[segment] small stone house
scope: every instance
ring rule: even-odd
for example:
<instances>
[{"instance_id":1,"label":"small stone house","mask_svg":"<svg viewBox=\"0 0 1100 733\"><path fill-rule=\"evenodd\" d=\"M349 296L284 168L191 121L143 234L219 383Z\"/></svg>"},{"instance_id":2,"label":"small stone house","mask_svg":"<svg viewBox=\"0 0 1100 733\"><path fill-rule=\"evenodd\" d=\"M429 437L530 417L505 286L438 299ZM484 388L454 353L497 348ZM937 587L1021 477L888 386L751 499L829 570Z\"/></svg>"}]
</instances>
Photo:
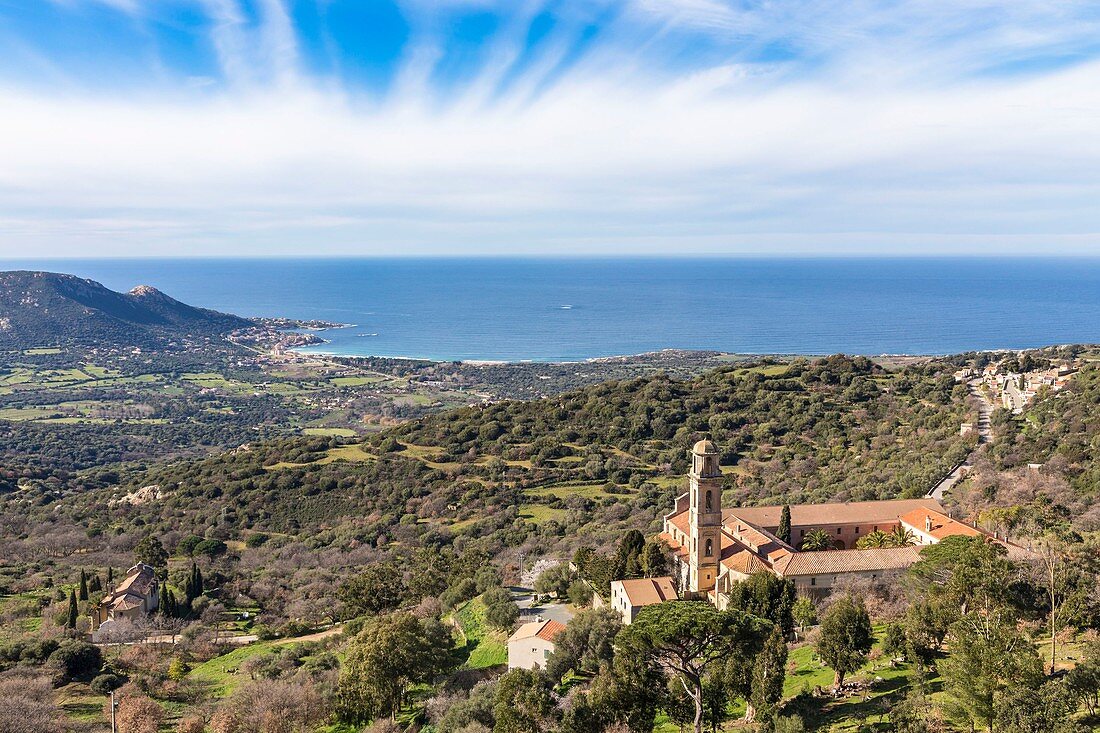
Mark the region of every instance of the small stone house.
<instances>
[{"instance_id":1,"label":"small stone house","mask_svg":"<svg viewBox=\"0 0 1100 733\"><path fill-rule=\"evenodd\" d=\"M565 625L553 620L544 620L540 618L535 621L523 624L512 634L507 643L509 669L531 669L544 668L547 660L555 648L554 641L559 634L565 630Z\"/></svg>"},{"instance_id":2,"label":"small stone house","mask_svg":"<svg viewBox=\"0 0 1100 733\"><path fill-rule=\"evenodd\" d=\"M153 567L139 562L129 569L125 578L101 600L93 614L91 627L95 630L112 621L123 619L134 621L156 610L159 605L159 583Z\"/></svg>"}]
</instances>

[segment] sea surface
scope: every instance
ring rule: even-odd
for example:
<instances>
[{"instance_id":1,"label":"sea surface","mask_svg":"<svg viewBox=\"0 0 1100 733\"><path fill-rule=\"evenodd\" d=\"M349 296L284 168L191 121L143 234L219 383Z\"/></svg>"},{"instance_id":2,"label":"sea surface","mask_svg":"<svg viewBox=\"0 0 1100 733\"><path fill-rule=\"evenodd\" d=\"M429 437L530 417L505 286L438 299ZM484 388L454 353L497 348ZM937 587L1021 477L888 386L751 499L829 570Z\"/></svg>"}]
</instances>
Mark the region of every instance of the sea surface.
<instances>
[{"instance_id":1,"label":"sea surface","mask_svg":"<svg viewBox=\"0 0 1100 733\"><path fill-rule=\"evenodd\" d=\"M118 291L149 284L186 303L247 316L277 316L334 321L354 326L320 334L330 342L314 350L331 353L457 360L564 361L669 349L702 349L744 353L938 354L997 348L1020 348L1076 342L1100 342L1100 258L1028 259L932 258L745 259L687 258L616 259L210 259L0 260L0 269L47 269L92 278Z\"/></svg>"}]
</instances>

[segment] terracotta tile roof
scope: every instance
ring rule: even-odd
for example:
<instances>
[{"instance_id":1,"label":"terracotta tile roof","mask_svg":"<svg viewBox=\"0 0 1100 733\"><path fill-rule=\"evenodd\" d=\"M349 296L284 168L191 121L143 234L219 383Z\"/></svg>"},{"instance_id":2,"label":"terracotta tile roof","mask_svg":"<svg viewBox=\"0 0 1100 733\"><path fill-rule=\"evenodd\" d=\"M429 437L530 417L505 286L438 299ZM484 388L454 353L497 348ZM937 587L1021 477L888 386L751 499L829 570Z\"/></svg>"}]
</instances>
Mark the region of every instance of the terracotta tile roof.
<instances>
[{"instance_id":1,"label":"terracotta tile roof","mask_svg":"<svg viewBox=\"0 0 1100 733\"><path fill-rule=\"evenodd\" d=\"M138 608L143 606L144 602L143 598L132 594L124 594L113 599L109 604L110 610L123 611Z\"/></svg>"},{"instance_id":2,"label":"terracotta tile roof","mask_svg":"<svg viewBox=\"0 0 1100 733\"><path fill-rule=\"evenodd\" d=\"M868 523L896 521L899 516L915 509L929 509L942 512L942 507L935 499L922 498L916 499L837 503L791 505L792 526L814 526L818 525ZM723 510L723 522L728 525L739 520L770 530L778 526L783 506L766 506L762 507L740 507Z\"/></svg>"},{"instance_id":3,"label":"terracotta tile roof","mask_svg":"<svg viewBox=\"0 0 1100 733\"><path fill-rule=\"evenodd\" d=\"M721 561L722 566L729 570L743 574L750 575L756 572L764 570L770 570L770 566L762 560L754 553L746 549L730 553L728 556L724 556Z\"/></svg>"},{"instance_id":4,"label":"terracotta tile roof","mask_svg":"<svg viewBox=\"0 0 1100 733\"><path fill-rule=\"evenodd\" d=\"M147 565L139 564L129 569L128 574L119 584L114 590L114 594L130 592L134 592L140 595L146 595L155 579L155 572L153 568Z\"/></svg>"},{"instance_id":5,"label":"terracotta tile roof","mask_svg":"<svg viewBox=\"0 0 1100 733\"><path fill-rule=\"evenodd\" d=\"M554 620L531 621L522 625L509 637L508 642L537 637L552 642L566 627L562 624Z\"/></svg>"},{"instance_id":6,"label":"terracotta tile roof","mask_svg":"<svg viewBox=\"0 0 1100 733\"><path fill-rule=\"evenodd\" d=\"M668 522L674 526L682 532L686 534L690 533L689 512L682 512L668 518Z\"/></svg>"},{"instance_id":7,"label":"terracotta tile roof","mask_svg":"<svg viewBox=\"0 0 1100 733\"><path fill-rule=\"evenodd\" d=\"M540 638L552 642L556 639L556 637L566 629L565 625L552 619L545 622L540 630L535 634Z\"/></svg>"},{"instance_id":8,"label":"terracotta tile roof","mask_svg":"<svg viewBox=\"0 0 1100 733\"><path fill-rule=\"evenodd\" d=\"M658 538L664 541L672 551L682 558L686 558L688 554L687 548L681 545L670 533L663 532L658 535Z\"/></svg>"},{"instance_id":9,"label":"terracotta tile roof","mask_svg":"<svg viewBox=\"0 0 1100 733\"><path fill-rule=\"evenodd\" d=\"M776 573L782 576L800 576L834 574L852 572L871 572L904 569L920 560L920 547L909 546L898 548L882 548L859 550L835 550L800 552L791 555L776 562L774 566Z\"/></svg>"},{"instance_id":10,"label":"terracotta tile roof","mask_svg":"<svg viewBox=\"0 0 1100 733\"><path fill-rule=\"evenodd\" d=\"M639 607L677 599L678 595L671 577L666 576L652 578L643 578L614 581L621 584L627 599L632 607Z\"/></svg>"},{"instance_id":11,"label":"terracotta tile roof","mask_svg":"<svg viewBox=\"0 0 1100 733\"><path fill-rule=\"evenodd\" d=\"M766 558L770 563L793 552L794 548L780 540L769 532L739 519L724 526L724 534L728 533L748 549Z\"/></svg>"},{"instance_id":12,"label":"terracotta tile roof","mask_svg":"<svg viewBox=\"0 0 1100 733\"><path fill-rule=\"evenodd\" d=\"M916 530L933 537L939 540L951 536L985 536L983 532L975 528L951 518L941 512L928 509L915 509L899 517L900 521Z\"/></svg>"}]
</instances>

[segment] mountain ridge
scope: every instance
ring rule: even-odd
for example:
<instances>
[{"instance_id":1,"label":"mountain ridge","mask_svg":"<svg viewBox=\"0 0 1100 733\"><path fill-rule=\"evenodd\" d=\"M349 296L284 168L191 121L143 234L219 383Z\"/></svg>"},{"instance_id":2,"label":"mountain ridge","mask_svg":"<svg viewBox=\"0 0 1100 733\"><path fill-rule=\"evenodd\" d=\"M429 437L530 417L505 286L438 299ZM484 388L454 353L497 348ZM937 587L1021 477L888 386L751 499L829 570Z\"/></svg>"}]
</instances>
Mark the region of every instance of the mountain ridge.
<instances>
[{"instance_id":1,"label":"mountain ridge","mask_svg":"<svg viewBox=\"0 0 1100 733\"><path fill-rule=\"evenodd\" d=\"M19 349L62 345L132 347L165 347L178 339L221 337L235 330L254 326L254 322L249 319L185 304L148 285L139 285L127 293L116 292L96 281L67 274L41 271L0 271L0 348Z\"/></svg>"}]
</instances>

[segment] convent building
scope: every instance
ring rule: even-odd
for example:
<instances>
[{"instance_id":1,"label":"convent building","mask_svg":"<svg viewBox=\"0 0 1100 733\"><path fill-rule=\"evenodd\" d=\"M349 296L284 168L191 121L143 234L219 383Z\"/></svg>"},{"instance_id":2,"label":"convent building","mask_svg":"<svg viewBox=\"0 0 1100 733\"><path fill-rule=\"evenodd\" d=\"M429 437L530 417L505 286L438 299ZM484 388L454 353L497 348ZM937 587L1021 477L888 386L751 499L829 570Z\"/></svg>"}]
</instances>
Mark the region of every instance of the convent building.
<instances>
[{"instance_id":1,"label":"convent building","mask_svg":"<svg viewBox=\"0 0 1100 733\"><path fill-rule=\"evenodd\" d=\"M777 537L783 506L722 508L722 473L717 449L710 440L701 440L692 447L688 491L677 497L673 510L664 517L662 538L670 548L673 561L673 577L684 597L706 598L723 608L732 585L764 570L792 580L799 594L825 593L838 579L852 576L878 579L902 572L920 559L920 546L936 543L949 535L984 536L1005 546L1012 555L1026 551L949 516L937 500L926 498L790 506L790 538L786 541ZM891 533L900 527L912 537L912 546L856 549L856 542L871 532ZM823 530L832 538L833 549L800 552L801 539L814 530Z\"/></svg>"}]
</instances>

